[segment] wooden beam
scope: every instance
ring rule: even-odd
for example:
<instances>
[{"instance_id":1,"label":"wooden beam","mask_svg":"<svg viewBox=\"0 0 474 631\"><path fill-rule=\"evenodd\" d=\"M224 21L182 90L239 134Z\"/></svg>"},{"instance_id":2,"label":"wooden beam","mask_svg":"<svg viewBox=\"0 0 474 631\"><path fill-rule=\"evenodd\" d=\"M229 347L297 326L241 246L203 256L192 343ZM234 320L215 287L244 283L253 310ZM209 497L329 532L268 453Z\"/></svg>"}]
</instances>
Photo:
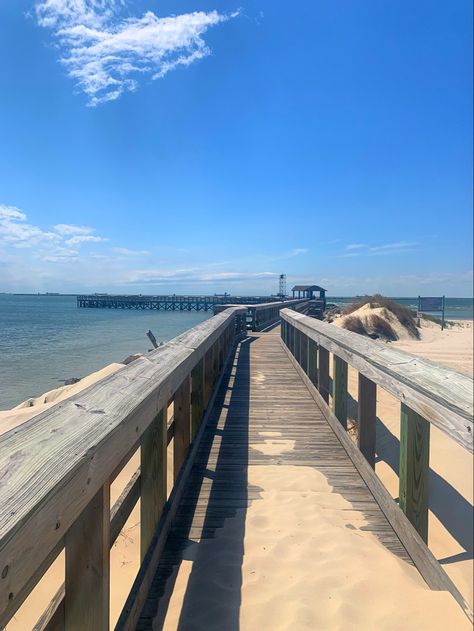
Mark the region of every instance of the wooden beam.
<instances>
[{"instance_id":1,"label":"wooden beam","mask_svg":"<svg viewBox=\"0 0 474 631\"><path fill-rule=\"evenodd\" d=\"M308 372L308 338L301 332L300 339L300 364L306 373Z\"/></svg>"},{"instance_id":2,"label":"wooden beam","mask_svg":"<svg viewBox=\"0 0 474 631\"><path fill-rule=\"evenodd\" d=\"M203 387L204 383L204 362L202 358L191 372L191 439L193 440L196 434L202 418L204 407ZM219 343L219 368L222 345Z\"/></svg>"},{"instance_id":3,"label":"wooden beam","mask_svg":"<svg viewBox=\"0 0 474 631\"><path fill-rule=\"evenodd\" d=\"M141 559L143 560L160 518L167 496L167 417L166 410L162 409L142 436L141 445L141 528L140 541Z\"/></svg>"},{"instance_id":4,"label":"wooden beam","mask_svg":"<svg viewBox=\"0 0 474 631\"><path fill-rule=\"evenodd\" d=\"M399 485L399 505L424 541L428 541L428 485L429 463L430 428L429 422L405 405L401 403L400 452Z\"/></svg>"},{"instance_id":5,"label":"wooden beam","mask_svg":"<svg viewBox=\"0 0 474 631\"><path fill-rule=\"evenodd\" d=\"M110 581L109 555L110 545L110 488L107 482L96 494L69 530L65 538L66 559L65 580L65 600L64 611L65 631L78 631L82 629L93 631L102 631L109 628L109 603Z\"/></svg>"},{"instance_id":6,"label":"wooden beam","mask_svg":"<svg viewBox=\"0 0 474 631\"><path fill-rule=\"evenodd\" d=\"M183 462L186 458L191 440L191 376L188 375L176 392L174 400L174 449L173 453L174 459L174 480L176 481Z\"/></svg>"},{"instance_id":7,"label":"wooden beam","mask_svg":"<svg viewBox=\"0 0 474 631\"><path fill-rule=\"evenodd\" d=\"M318 382L317 367L317 352L318 354L317 344L312 339L308 338L308 369L307 373L310 380L316 386Z\"/></svg>"},{"instance_id":8,"label":"wooden beam","mask_svg":"<svg viewBox=\"0 0 474 631\"><path fill-rule=\"evenodd\" d=\"M347 429L347 394L348 372L348 367L346 362L336 355L334 355L333 364L333 410L335 415L341 423L343 427Z\"/></svg>"},{"instance_id":9,"label":"wooden beam","mask_svg":"<svg viewBox=\"0 0 474 631\"><path fill-rule=\"evenodd\" d=\"M358 447L372 468L375 468L376 430L376 393L377 387L375 383L363 375L359 373L358 392Z\"/></svg>"},{"instance_id":10,"label":"wooden beam","mask_svg":"<svg viewBox=\"0 0 474 631\"><path fill-rule=\"evenodd\" d=\"M319 391L323 399L327 403L329 403L329 351L323 347L319 345L318 347L319 363L319 369L318 373L319 381Z\"/></svg>"}]
</instances>

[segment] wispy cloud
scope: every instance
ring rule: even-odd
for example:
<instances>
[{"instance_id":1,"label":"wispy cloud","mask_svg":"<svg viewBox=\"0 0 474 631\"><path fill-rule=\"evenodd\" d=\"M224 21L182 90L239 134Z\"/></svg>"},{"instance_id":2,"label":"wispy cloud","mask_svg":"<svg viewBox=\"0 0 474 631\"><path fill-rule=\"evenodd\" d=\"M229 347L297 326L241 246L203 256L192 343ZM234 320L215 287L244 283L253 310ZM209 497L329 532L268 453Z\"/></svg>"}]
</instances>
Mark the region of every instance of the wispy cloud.
<instances>
[{"instance_id":1,"label":"wispy cloud","mask_svg":"<svg viewBox=\"0 0 474 631\"><path fill-rule=\"evenodd\" d=\"M65 241L68 245L77 245L81 243L97 243L109 240L107 238L93 235L77 235L71 238L70 238Z\"/></svg>"},{"instance_id":2,"label":"wispy cloud","mask_svg":"<svg viewBox=\"0 0 474 631\"><path fill-rule=\"evenodd\" d=\"M352 258L362 256L386 255L409 252L415 250L420 243L413 241L399 241L395 242L377 245L371 245L359 243L351 244L347 245L344 252L338 255L338 258Z\"/></svg>"},{"instance_id":3,"label":"wispy cloud","mask_svg":"<svg viewBox=\"0 0 474 631\"><path fill-rule=\"evenodd\" d=\"M50 230L46 230L29 222L26 213L13 206L0 205L0 244L12 248L32 249L38 256L42 256L44 261L53 262L62 262L76 260L79 252L78 247L84 243L97 243L107 241L106 237L90 234L95 232L94 228L72 224L57 224Z\"/></svg>"},{"instance_id":4,"label":"wispy cloud","mask_svg":"<svg viewBox=\"0 0 474 631\"><path fill-rule=\"evenodd\" d=\"M54 226L54 230L60 234L65 235L87 235L91 234L95 231L94 228L86 226L80 226L72 224L58 224Z\"/></svg>"},{"instance_id":5,"label":"wispy cloud","mask_svg":"<svg viewBox=\"0 0 474 631\"><path fill-rule=\"evenodd\" d=\"M45 231L38 227L28 223L26 214L17 208L12 206L0 205L0 241L7 245L17 248L28 248L45 242L50 243L61 239L60 235L50 231Z\"/></svg>"},{"instance_id":6,"label":"wispy cloud","mask_svg":"<svg viewBox=\"0 0 474 631\"><path fill-rule=\"evenodd\" d=\"M269 280L278 278L278 273L265 271L257 272L244 272L224 271L212 272L205 268L189 268L172 270L160 269L131 270L127 275L126 280L127 284L133 284L144 285L142 284L162 285L171 284L176 286L183 283L197 285L206 284L220 285L222 284L237 283L245 281Z\"/></svg>"},{"instance_id":7,"label":"wispy cloud","mask_svg":"<svg viewBox=\"0 0 474 631\"><path fill-rule=\"evenodd\" d=\"M39 0L35 6L38 23L43 27L51 29L60 46L61 54L60 60L67 70L69 76L75 80L77 85L89 98L88 104L92 106L119 98L126 91L135 91L138 86L138 77L148 75L152 80L164 77L169 72L178 67L186 67L212 53L202 37L209 28L237 16L239 11L224 15L215 10L208 12L199 11L165 17L159 17L149 10L141 17L121 17L120 12L125 3L121 0Z\"/></svg>"}]
</instances>

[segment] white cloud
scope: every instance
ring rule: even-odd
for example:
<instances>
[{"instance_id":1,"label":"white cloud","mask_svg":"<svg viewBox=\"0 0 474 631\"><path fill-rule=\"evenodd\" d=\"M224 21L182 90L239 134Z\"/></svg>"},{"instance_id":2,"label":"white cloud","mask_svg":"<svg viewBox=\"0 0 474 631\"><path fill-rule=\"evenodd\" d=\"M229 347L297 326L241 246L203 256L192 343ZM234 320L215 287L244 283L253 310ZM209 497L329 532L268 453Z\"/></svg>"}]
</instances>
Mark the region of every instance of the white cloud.
<instances>
[{"instance_id":1,"label":"white cloud","mask_svg":"<svg viewBox=\"0 0 474 631\"><path fill-rule=\"evenodd\" d=\"M369 247L365 244L361 244L357 243L358 244L350 244L346 246L346 250L354 250L366 248Z\"/></svg>"},{"instance_id":2,"label":"white cloud","mask_svg":"<svg viewBox=\"0 0 474 631\"><path fill-rule=\"evenodd\" d=\"M133 250L123 247L114 247L113 249L112 247L112 252L120 256L144 256L149 254L149 251L145 250Z\"/></svg>"},{"instance_id":3,"label":"white cloud","mask_svg":"<svg viewBox=\"0 0 474 631\"><path fill-rule=\"evenodd\" d=\"M36 14L39 25L52 29L62 49L61 63L65 66L70 77L76 80L77 85L89 98L88 104L92 106L119 98L126 91L134 91L138 86L137 78L141 75L147 75L154 79L162 78L170 71L180 66L187 66L212 53L202 37L208 28L237 16L238 12L223 14L216 11L205 12L201 11L166 17L159 17L149 10L142 17L120 18L119 11L124 2L113 0L41 0L36 3Z\"/></svg>"},{"instance_id":4,"label":"white cloud","mask_svg":"<svg viewBox=\"0 0 474 631\"><path fill-rule=\"evenodd\" d=\"M65 243L69 245L77 245L81 243L95 243L107 241L108 239L103 237L91 235L77 235L73 237L66 240Z\"/></svg>"},{"instance_id":5,"label":"white cloud","mask_svg":"<svg viewBox=\"0 0 474 631\"><path fill-rule=\"evenodd\" d=\"M58 224L54 226L54 230L60 234L65 235L87 235L92 234L95 230L93 228L86 226L79 226L72 224Z\"/></svg>"},{"instance_id":6,"label":"white cloud","mask_svg":"<svg viewBox=\"0 0 474 631\"><path fill-rule=\"evenodd\" d=\"M278 277L278 273L265 271L259 272L238 272L228 271L210 272L203 268L187 268L183 269L170 270L158 269L131 270L123 280L129 284L135 284L142 285L149 284L160 285L169 284L178 285L184 283L197 285L202 284L222 285L222 283L238 283L244 281L273 280Z\"/></svg>"},{"instance_id":7,"label":"white cloud","mask_svg":"<svg viewBox=\"0 0 474 631\"><path fill-rule=\"evenodd\" d=\"M26 214L21 211L17 208L12 206L0 205L0 242L4 244L17 248L27 248L35 246L42 243L49 243L60 240L60 236L55 233L49 231L45 231L38 227L28 223Z\"/></svg>"}]
</instances>

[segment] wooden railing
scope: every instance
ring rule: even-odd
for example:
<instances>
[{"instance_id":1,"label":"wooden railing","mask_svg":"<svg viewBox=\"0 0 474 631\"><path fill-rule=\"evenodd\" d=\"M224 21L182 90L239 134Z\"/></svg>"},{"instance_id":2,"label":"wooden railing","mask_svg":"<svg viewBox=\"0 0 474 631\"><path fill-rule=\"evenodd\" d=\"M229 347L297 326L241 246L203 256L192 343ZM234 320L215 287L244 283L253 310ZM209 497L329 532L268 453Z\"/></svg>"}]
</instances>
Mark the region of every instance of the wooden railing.
<instances>
[{"instance_id":1,"label":"wooden railing","mask_svg":"<svg viewBox=\"0 0 474 631\"><path fill-rule=\"evenodd\" d=\"M255 305L251 304L246 305L247 311L247 327L252 331L259 331L274 324L280 320L280 311L285 308L289 308L299 312L306 312L309 304L308 299L298 299L279 302L272 302ZM236 305L217 305L213 307L214 313L219 313L231 306L238 306Z\"/></svg>"},{"instance_id":2,"label":"wooden railing","mask_svg":"<svg viewBox=\"0 0 474 631\"><path fill-rule=\"evenodd\" d=\"M281 336L293 362L317 400L321 401L321 409L381 507L424 579L431 588L450 591L472 622L472 609L425 545L428 538L428 489L430 424L434 425L471 454L473 450L473 382L472 378L447 368L441 367L381 343L284 308L281 312ZM400 401L400 438L399 505L405 516L401 512L374 472L376 448L377 385ZM348 405L348 364L358 371L358 434L356 447L347 433ZM332 383L330 377L330 352L333 356ZM332 394L332 411L327 405Z\"/></svg>"},{"instance_id":3,"label":"wooden railing","mask_svg":"<svg viewBox=\"0 0 474 631\"><path fill-rule=\"evenodd\" d=\"M347 411L348 363L359 371L358 410L358 447L373 468L375 464L376 390L378 385L401 401L400 456L400 506L426 542L428 531L428 487L430 422L464 448L473 452L473 380L467 376L447 368L440 367L362 336L284 309L282 313L282 339L320 393L325 402L329 402L329 352L333 354L332 399L334 413L344 428L347 428Z\"/></svg>"},{"instance_id":4,"label":"wooden railing","mask_svg":"<svg viewBox=\"0 0 474 631\"><path fill-rule=\"evenodd\" d=\"M141 509L141 569L116 628L133 629L156 566L160 548L165 540L190 467L190 454L196 448L203 418L209 408L234 342L246 334L246 308L233 307L211 318L71 398L58 404L0 437L0 628L6 625L61 551L65 549L65 582L35 627L39 630L107 630L109 626L109 551L139 498ZM110 511L110 484L139 448L142 464ZM174 439L174 487L167 501L167 445ZM171 403L175 405L173 421L168 425L167 413Z\"/></svg>"}]
</instances>

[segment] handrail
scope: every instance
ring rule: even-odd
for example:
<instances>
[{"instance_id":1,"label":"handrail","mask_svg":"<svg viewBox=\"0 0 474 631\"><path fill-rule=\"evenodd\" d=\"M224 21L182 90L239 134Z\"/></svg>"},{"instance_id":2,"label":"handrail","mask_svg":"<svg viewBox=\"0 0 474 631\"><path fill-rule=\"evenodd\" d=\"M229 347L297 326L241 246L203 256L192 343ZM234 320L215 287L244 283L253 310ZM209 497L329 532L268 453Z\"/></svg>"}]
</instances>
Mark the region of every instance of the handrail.
<instances>
[{"instance_id":1,"label":"handrail","mask_svg":"<svg viewBox=\"0 0 474 631\"><path fill-rule=\"evenodd\" d=\"M424 359L326 323L306 317L289 310L281 311L282 319L292 324L307 336L354 367L365 376L381 386L391 394L420 414L463 447L472 453L473 447L473 378L448 368L436 365Z\"/></svg>"},{"instance_id":2,"label":"handrail","mask_svg":"<svg viewBox=\"0 0 474 631\"><path fill-rule=\"evenodd\" d=\"M198 431L201 420L234 341L245 334L245 307L227 309L111 375L0 436L0 629L7 623L56 557L62 547L66 548L66 577L65 596L69 621L65 628L86 628L81 621L94 619L97 628L108 628L108 550L111 534L109 495L110 482L127 462L137 447L141 446L141 472L140 477L142 558L146 552L166 503L166 445L174 434L175 480L185 459L190 443ZM136 479L126 499L114 508L113 534L134 505L138 487ZM166 414L169 403L174 400L175 408L173 430L167 429Z\"/></svg>"},{"instance_id":3,"label":"handrail","mask_svg":"<svg viewBox=\"0 0 474 631\"><path fill-rule=\"evenodd\" d=\"M299 311L302 310L306 311L308 303L308 299L297 299L257 304L248 304L244 306L247 308L247 320L250 330L255 331L259 331L279 321L280 319L280 313L282 309L289 308ZM230 306L238 306L233 304L227 305L215 305L213 308L214 313L218 313Z\"/></svg>"},{"instance_id":4,"label":"handrail","mask_svg":"<svg viewBox=\"0 0 474 631\"><path fill-rule=\"evenodd\" d=\"M357 445L371 467L375 468L377 384L401 402L400 423L400 452L399 505L424 541L428 539L428 483L430 424L434 425L465 449L472 453L473 443L473 382L472 378L354 333L308 317L285 308L281 313L282 322L281 333L283 342L310 382L318 389L323 400L328 405L331 392L333 411L343 428L347 428L348 364L359 371L358 421ZM329 378L329 352L334 357L332 387Z\"/></svg>"}]
</instances>

